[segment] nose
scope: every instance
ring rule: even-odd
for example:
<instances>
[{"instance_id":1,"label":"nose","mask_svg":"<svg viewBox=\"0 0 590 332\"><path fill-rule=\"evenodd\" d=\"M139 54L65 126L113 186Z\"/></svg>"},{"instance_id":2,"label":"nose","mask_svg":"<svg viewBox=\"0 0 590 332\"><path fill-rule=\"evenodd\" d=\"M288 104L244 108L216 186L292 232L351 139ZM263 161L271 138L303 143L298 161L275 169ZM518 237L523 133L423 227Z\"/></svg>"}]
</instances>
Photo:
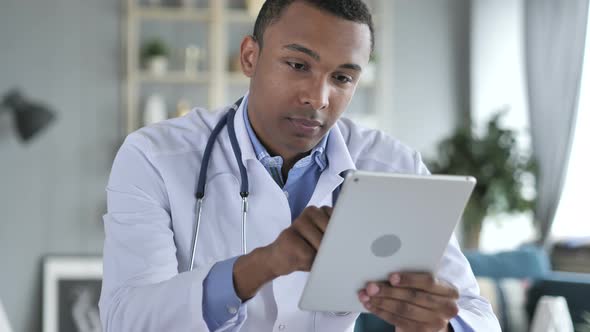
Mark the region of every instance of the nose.
<instances>
[{"instance_id":1,"label":"nose","mask_svg":"<svg viewBox=\"0 0 590 332\"><path fill-rule=\"evenodd\" d=\"M306 83L300 94L300 99L302 104L308 105L314 109L314 110L319 111L326 109L329 105L329 101L330 87L327 81L323 78L317 78L306 82Z\"/></svg>"}]
</instances>

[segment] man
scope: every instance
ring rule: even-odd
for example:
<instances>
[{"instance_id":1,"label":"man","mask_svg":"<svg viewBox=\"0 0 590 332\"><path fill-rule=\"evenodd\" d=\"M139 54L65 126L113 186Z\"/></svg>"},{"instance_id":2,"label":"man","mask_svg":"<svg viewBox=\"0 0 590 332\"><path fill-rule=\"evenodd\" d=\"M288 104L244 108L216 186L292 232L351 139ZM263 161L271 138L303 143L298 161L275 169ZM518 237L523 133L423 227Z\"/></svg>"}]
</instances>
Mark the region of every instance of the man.
<instances>
[{"instance_id":1,"label":"man","mask_svg":"<svg viewBox=\"0 0 590 332\"><path fill-rule=\"evenodd\" d=\"M206 143L218 121L227 113L228 108L213 113L197 109L186 116L141 129L128 137L116 157L108 186L108 212L105 217L104 278L100 304L102 322L106 331L352 331L357 314L343 315L300 311L297 305L305 280L331 214L332 192L344 181L340 173L349 169L428 174L419 154L377 131L363 129L340 117L349 103L373 48L373 30L371 17L365 5L359 0L268 0L261 10L252 36L245 37L241 45L242 71L251 79L249 92L241 101L233 120L241 157L249 178L249 204L246 236L247 254L242 253L240 189L241 175L227 130L220 132L211 154L194 266L190 271L196 204L195 194ZM405 331L499 331L498 323L488 303L478 295L478 287L467 263L453 238L447 249L436 276L425 273L394 271L388 280L371 282L357 295L372 313Z\"/></svg>"}]
</instances>

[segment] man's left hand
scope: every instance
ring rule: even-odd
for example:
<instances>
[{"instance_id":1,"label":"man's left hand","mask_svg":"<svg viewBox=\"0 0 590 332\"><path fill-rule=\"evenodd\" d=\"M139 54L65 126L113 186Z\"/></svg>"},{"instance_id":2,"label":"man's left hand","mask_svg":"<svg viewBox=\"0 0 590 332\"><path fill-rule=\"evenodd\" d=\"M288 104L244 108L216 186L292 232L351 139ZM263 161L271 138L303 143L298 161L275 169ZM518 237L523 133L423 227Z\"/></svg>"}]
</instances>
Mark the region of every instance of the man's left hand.
<instances>
[{"instance_id":1,"label":"man's left hand","mask_svg":"<svg viewBox=\"0 0 590 332\"><path fill-rule=\"evenodd\" d=\"M448 283L437 279L431 273L392 273L387 282L371 282L363 289L359 291L358 297L367 310L396 327L397 331L437 332L450 330L449 321L458 314L458 308L457 301L459 297L458 289Z\"/></svg>"}]
</instances>

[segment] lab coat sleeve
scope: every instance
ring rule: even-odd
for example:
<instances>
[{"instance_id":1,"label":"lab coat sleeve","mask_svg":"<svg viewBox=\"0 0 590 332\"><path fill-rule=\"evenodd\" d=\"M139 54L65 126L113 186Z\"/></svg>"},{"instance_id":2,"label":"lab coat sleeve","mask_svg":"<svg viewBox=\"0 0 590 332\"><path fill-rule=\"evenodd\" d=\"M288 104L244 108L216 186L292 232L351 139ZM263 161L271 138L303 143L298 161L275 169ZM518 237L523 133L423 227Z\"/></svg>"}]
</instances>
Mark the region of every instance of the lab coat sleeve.
<instances>
[{"instance_id":1,"label":"lab coat sleeve","mask_svg":"<svg viewBox=\"0 0 590 332\"><path fill-rule=\"evenodd\" d=\"M157 168L150 157L147 140L142 141L142 136L133 133L127 139L116 156L107 188L108 211L104 218L105 236L103 266L103 281L99 306L103 331L208 331L203 315L202 305L203 291L203 283L213 264L204 264L189 272L178 273L178 266L174 236L171 225L170 210L164 183ZM245 319L245 310L240 310L235 316L224 324L218 331L238 330Z\"/></svg>"},{"instance_id":2,"label":"lab coat sleeve","mask_svg":"<svg viewBox=\"0 0 590 332\"><path fill-rule=\"evenodd\" d=\"M437 273L437 277L453 285L459 290L460 296L458 301L460 322L457 318L452 322L453 326L460 326L461 330L472 331L483 331L490 332L501 331L499 323L489 303L485 298L481 297L479 287L467 260L461 251L455 236L453 235L444 253ZM419 153L415 153L415 173L429 176L430 173L424 164Z\"/></svg>"}]
</instances>

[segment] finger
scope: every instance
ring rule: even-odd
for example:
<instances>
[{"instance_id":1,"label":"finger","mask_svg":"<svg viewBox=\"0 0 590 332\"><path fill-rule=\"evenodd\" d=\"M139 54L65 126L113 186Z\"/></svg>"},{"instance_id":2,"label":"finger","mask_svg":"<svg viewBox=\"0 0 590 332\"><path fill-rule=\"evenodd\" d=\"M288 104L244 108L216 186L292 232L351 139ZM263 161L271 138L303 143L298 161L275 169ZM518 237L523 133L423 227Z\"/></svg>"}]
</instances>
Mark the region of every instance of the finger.
<instances>
[{"instance_id":1,"label":"finger","mask_svg":"<svg viewBox=\"0 0 590 332\"><path fill-rule=\"evenodd\" d=\"M317 227L309 222L304 223L300 223L296 225L293 225L299 236L303 239L308 242L311 247L316 251L317 251L322 241L323 234Z\"/></svg>"},{"instance_id":2,"label":"finger","mask_svg":"<svg viewBox=\"0 0 590 332\"><path fill-rule=\"evenodd\" d=\"M290 229L288 240L289 244L289 248L288 249L292 254L286 257L290 257L289 262L291 267L301 271L309 271L314 260L316 251L310 243L305 239L294 229Z\"/></svg>"},{"instance_id":3,"label":"finger","mask_svg":"<svg viewBox=\"0 0 590 332\"><path fill-rule=\"evenodd\" d=\"M432 273L414 272L404 272L400 273L395 273L391 275L388 281L393 287L412 288L425 291L434 294L455 299L459 299L459 293L456 287L444 281L438 280Z\"/></svg>"},{"instance_id":4,"label":"finger","mask_svg":"<svg viewBox=\"0 0 590 332\"><path fill-rule=\"evenodd\" d=\"M438 331L436 327L432 327L426 324L421 323L395 314L376 307L369 305L364 306L372 313L380 318L393 325L398 329L406 331ZM440 328L441 330L444 326Z\"/></svg>"},{"instance_id":5,"label":"finger","mask_svg":"<svg viewBox=\"0 0 590 332\"><path fill-rule=\"evenodd\" d=\"M327 216L329 218L331 217L333 210L333 208L328 206L322 206L321 209Z\"/></svg>"},{"instance_id":6,"label":"finger","mask_svg":"<svg viewBox=\"0 0 590 332\"><path fill-rule=\"evenodd\" d=\"M436 326L445 320L447 317L441 313L428 309L403 301L394 299L381 297L372 297L368 303L371 307L380 309L389 313L415 321L425 325Z\"/></svg>"},{"instance_id":7,"label":"finger","mask_svg":"<svg viewBox=\"0 0 590 332\"><path fill-rule=\"evenodd\" d=\"M328 223L330 216L323 208L319 208L312 206L305 209L303 214L309 218L309 221L323 233L324 233Z\"/></svg>"},{"instance_id":8,"label":"finger","mask_svg":"<svg viewBox=\"0 0 590 332\"><path fill-rule=\"evenodd\" d=\"M322 231L311 222L310 217L306 215L302 215L301 218L309 219L309 221L296 223L293 224L293 227L300 237L309 243L310 246L316 251L317 251L320 245L323 235Z\"/></svg>"},{"instance_id":9,"label":"finger","mask_svg":"<svg viewBox=\"0 0 590 332\"><path fill-rule=\"evenodd\" d=\"M389 298L403 301L417 305L424 308L441 312L447 317L455 317L458 313L458 307L455 299L426 292L418 289L393 287L387 283L377 283L379 289L377 294L373 297Z\"/></svg>"}]
</instances>

